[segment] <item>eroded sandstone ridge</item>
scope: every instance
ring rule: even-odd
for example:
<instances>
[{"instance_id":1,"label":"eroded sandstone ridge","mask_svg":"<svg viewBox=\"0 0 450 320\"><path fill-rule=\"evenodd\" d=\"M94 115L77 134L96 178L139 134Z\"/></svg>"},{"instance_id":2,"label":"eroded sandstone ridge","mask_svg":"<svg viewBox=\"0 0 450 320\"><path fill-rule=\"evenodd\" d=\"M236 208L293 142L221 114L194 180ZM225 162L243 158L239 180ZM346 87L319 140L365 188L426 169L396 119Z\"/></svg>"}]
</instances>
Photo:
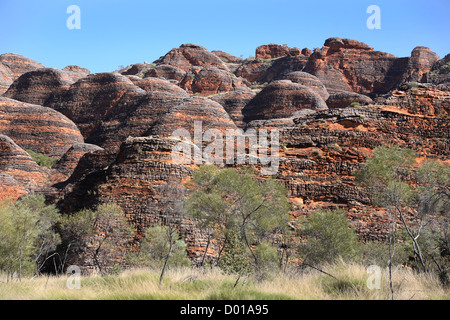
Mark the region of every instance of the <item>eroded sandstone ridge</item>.
<instances>
[{"instance_id":1,"label":"eroded sandstone ridge","mask_svg":"<svg viewBox=\"0 0 450 320\"><path fill-rule=\"evenodd\" d=\"M255 57L242 59L220 50L212 51L196 44L185 44L173 49L152 63L137 63L118 71L93 74L81 67L69 66L61 70L48 68L30 59L14 54L0 55L0 200L15 199L30 192L42 192L66 214L108 202L114 202L121 206L128 221L135 227L137 241L147 226L167 222L168 215L186 239L190 256L194 259L202 257L206 244L205 236L192 220L173 209L183 195L183 183L189 180L198 163L186 164L175 163L171 156L172 149L181 142L171 136L174 130L183 129L192 136L195 132L195 121L202 122L201 130L218 129L219 134L225 134L228 129L278 129L280 134L279 168L273 177L286 185L292 205L291 216L293 220L322 208L340 207L346 210L362 241L385 238L387 220L384 212L372 206L366 191L355 184L353 173L372 153L375 147L385 144L394 144L414 149L421 160L434 159L449 163L450 55L440 59L431 49L417 46L408 57L396 57L388 53L376 51L367 44L352 39L328 38L322 47L313 50L274 44L262 45L255 50ZM25 150L29 150L59 159L52 168L41 168ZM207 254L215 256L214 245ZM115 255L110 261L121 262ZM186 141L187 148L194 147Z\"/></svg>"}]
</instances>

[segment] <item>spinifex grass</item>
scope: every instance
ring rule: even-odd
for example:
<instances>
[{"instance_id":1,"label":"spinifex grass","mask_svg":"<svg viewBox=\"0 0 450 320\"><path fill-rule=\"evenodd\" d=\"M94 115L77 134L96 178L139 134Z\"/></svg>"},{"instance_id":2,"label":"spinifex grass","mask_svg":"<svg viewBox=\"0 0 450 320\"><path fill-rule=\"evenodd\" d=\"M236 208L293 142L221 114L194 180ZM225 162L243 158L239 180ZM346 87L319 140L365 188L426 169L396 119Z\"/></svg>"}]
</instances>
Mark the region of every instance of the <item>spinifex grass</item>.
<instances>
[{"instance_id":1,"label":"spinifex grass","mask_svg":"<svg viewBox=\"0 0 450 320\"><path fill-rule=\"evenodd\" d=\"M278 300L293 299L297 300L346 299L378 300L389 299L386 275L383 271L380 289L369 289L366 284L369 275L363 265L340 263L322 268L335 277L313 270L307 271L302 274L295 272L276 274L269 276L263 280L259 280L255 277L241 278L236 285L237 276L223 273L218 269L198 269L186 268L169 270L160 288L158 271L142 269L125 271L117 275L81 277L81 289L69 289L66 285L68 276L43 276L32 279L24 279L20 282L16 280L6 282L6 276L0 277L0 299L54 300L67 299L71 300L86 299L131 300L144 299L185 300ZM410 270L400 269L394 275L395 299L450 299L450 289L442 288L437 278L430 275L418 274Z\"/></svg>"}]
</instances>

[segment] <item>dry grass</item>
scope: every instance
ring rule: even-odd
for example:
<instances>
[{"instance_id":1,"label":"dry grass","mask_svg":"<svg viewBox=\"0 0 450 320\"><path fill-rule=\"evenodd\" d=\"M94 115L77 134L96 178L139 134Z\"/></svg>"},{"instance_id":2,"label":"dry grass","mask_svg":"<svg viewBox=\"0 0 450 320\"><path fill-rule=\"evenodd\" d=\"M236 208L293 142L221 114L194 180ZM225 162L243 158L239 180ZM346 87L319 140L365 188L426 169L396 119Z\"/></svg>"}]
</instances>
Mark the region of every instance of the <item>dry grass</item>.
<instances>
[{"instance_id":1,"label":"dry grass","mask_svg":"<svg viewBox=\"0 0 450 320\"><path fill-rule=\"evenodd\" d=\"M367 284L368 274L364 266L353 264L347 264L342 262L325 268L328 273L333 275L336 279L317 271L312 270L301 274L295 273L273 274L262 280L257 280L253 277L248 277L245 282L241 279L235 288L236 276L224 274L219 269L205 270L187 268L183 269L169 270L160 289L158 285L159 274L155 271L145 270L128 270L118 275L104 276L93 276L81 277L81 289L69 289L66 285L68 276L50 277L43 276L38 278L7 282L4 276L0 278L0 299L7 300L79 300L83 299L94 300L100 299L115 300L151 300L155 299L170 300L282 300L286 299L303 300L341 300L345 299L356 300L382 300L389 299L388 281L383 271L380 289L368 289ZM410 270L400 269L394 275L395 299L402 300L417 299L426 300L450 299L450 290L442 288L437 279L430 275L417 274Z\"/></svg>"}]
</instances>

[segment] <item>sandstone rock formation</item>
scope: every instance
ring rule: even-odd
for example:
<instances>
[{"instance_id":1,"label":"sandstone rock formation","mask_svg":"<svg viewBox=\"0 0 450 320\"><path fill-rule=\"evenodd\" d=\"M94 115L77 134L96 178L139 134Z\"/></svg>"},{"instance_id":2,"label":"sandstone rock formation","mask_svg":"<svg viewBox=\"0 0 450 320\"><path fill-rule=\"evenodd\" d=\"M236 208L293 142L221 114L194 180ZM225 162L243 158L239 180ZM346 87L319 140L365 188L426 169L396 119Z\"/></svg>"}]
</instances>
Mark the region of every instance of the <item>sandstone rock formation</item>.
<instances>
[{"instance_id":1,"label":"sandstone rock formation","mask_svg":"<svg viewBox=\"0 0 450 320\"><path fill-rule=\"evenodd\" d=\"M7 90L14 80L24 73L45 67L43 65L28 58L17 54L9 53L4 54L0 55L0 94L3 94Z\"/></svg>"},{"instance_id":2,"label":"sandstone rock formation","mask_svg":"<svg viewBox=\"0 0 450 320\"><path fill-rule=\"evenodd\" d=\"M281 57L289 55L291 48L288 47L290 46L285 45L281 45L275 44L271 44L263 45L256 48L255 58L266 59L272 59Z\"/></svg>"},{"instance_id":3,"label":"sandstone rock formation","mask_svg":"<svg viewBox=\"0 0 450 320\"><path fill-rule=\"evenodd\" d=\"M17 79L19 76L27 72L36 70L44 67L44 65L30 59L21 55L12 53L7 53L0 55L0 63L4 65L9 68L12 72L13 80Z\"/></svg>"},{"instance_id":4,"label":"sandstone rock formation","mask_svg":"<svg viewBox=\"0 0 450 320\"><path fill-rule=\"evenodd\" d=\"M170 198L170 190L161 187L168 184L172 188L191 176L193 170L185 166L172 163L171 154L173 147L180 142L179 140L163 139L159 137L128 138L122 145L116 159L107 167L86 175L74 185L58 205L65 211L70 211L79 209L86 205L93 205L112 201L118 204L124 209L127 219L135 226L138 233L142 233L148 226L161 223L169 204L181 199ZM196 242L203 237L196 237L194 233L198 233L189 219L184 219L176 213L171 211L170 215L190 244L198 246ZM84 198L84 203L79 202L80 197ZM134 196L140 194L139 198Z\"/></svg>"},{"instance_id":5,"label":"sandstone rock formation","mask_svg":"<svg viewBox=\"0 0 450 320\"><path fill-rule=\"evenodd\" d=\"M418 46L412 51L411 56L408 62L407 70L405 72L404 78L404 82L421 82L424 75L430 72L436 62L440 60L438 55L426 47Z\"/></svg>"},{"instance_id":6,"label":"sandstone rock formation","mask_svg":"<svg viewBox=\"0 0 450 320\"><path fill-rule=\"evenodd\" d=\"M308 63L308 56L292 56L288 55L277 59L267 60L256 58L251 58L244 60L242 64L236 69L235 74L239 77L241 77L252 83L267 83L275 79L279 79L281 75L296 71L302 71Z\"/></svg>"},{"instance_id":7,"label":"sandstone rock formation","mask_svg":"<svg viewBox=\"0 0 450 320\"><path fill-rule=\"evenodd\" d=\"M195 126L195 121L201 121L202 128L201 129L203 132L209 129L216 129L225 134L227 129L236 129L237 127L222 105L209 99L198 97L192 97L180 103L175 104L169 108L168 112L162 114L149 131L149 134L165 137L170 137L175 130L184 129L188 131L192 136L194 133Z\"/></svg>"},{"instance_id":8,"label":"sandstone rock formation","mask_svg":"<svg viewBox=\"0 0 450 320\"><path fill-rule=\"evenodd\" d=\"M209 95L225 92L230 92L236 89L235 88L243 86L243 78L238 78L230 72L212 66L208 66L203 68L194 68L186 74L185 78L181 81L180 86L189 92L194 94Z\"/></svg>"},{"instance_id":9,"label":"sandstone rock formation","mask_svg":"<svg viewBox=\"0 0 450 320\"><path fill-rule=\"evenodd\" d=\"M135 64L120 72L90 74L89 70L70 65L62 70L46 68L26 58L10 54L0 56L0 90L7 90L6 96L13 98L0 97L0 201L9 198L13 200L33 190L43 193L64 212L69 213L85 208L94 208L101 203L114 202L123 207L126 218L136 228L136 240L140 237L147 226L162 223L174 223L187 242L189 255L196 261L202 256L207 242L202 230L173 207L183 197L183 183L189 180L196 164L178 164L171 159L171 151L181 140L171 138L173 130L184 129L192 136L195 129L217 129L222 136L228 129L278 129L280 134L279 171L272 177L286 185L293 208L290 213L292 220L311 214L316 210L340 207L346 211L361 240L383 240L387 235L387 217L385 212L371 205L368 192L356 184L353 172L382 144L393 144L414 149L421 160L434 159L447 163L450 155L448 121L450 107L449 72L450 54L441 60L428 48L418 47L407 57L399 58L387 53L375 51L369 45L351 39L329 38L321 49L311 50L267 45L257 48L257 58L241 59L220 51L209 52L205 47L188 44L175 48L152 64ZM61 158L52 169L43 169L26 153L26 149ZM124 253L123 247L118 246L117 254L111 253L111 262ZM260 164L254 166L257 177L260 168ZM188 148L194 148L191 143L185 142ZM208 254L215 254L213 247Z\"/></svg>"},{"instance_id":10,"label":"sandstone rock formation","mask_svg":"<svg viewBox=\"0 0 450 320\"><path fill-rule=\"evenodd\" d=\"M98 127L103 126L110 118L113 123L117 117L126 118L125 110L131 113L138 105L127 106L127 102L131 101L136 97L141 97L145 95L145 91L135 85L128 77L115 73L101 73L97 74L92 74L76 82L66 89L55 91L45 105L62 113L75 122L88 143L98 144L102 139L98 136Z\"/></svg>"},{"instance_id":11,"label":"sandstone rock formation","mask_svg":"<svg viewBox=\"0 0 450 320\"><path fill-rule=\"evenodd\" d=\"M155 64L151 63L137 63L127 67L122 70L119 71L120 74L127 75L134 75L143 78L148 71L152 70L155 66Z\"/></svg>"},{"instance_id":12,"label":"sandstone rock formation","mask_svg":"<svg viewBox=\"0 0 450 320\"><path fill-rule=\"evenodd\" d=\"M214 126L221 129L235 126L222 106L210 100L191 97L183 90L163 79L149 78L139 79L132 76L124 76L117 73L102 73L88 76L73 84L69 88L55 92L46 104L64 114L75 122L83 135L85 142L97 145L104 148L109 147L118 147L129 136L142 136L157 132L161 135L169 135L177 128L192 128L195 120L203 120L205 127Z\"/></svg>"},{"instance_id":13,"label":"sandstone rock formation","mask_svg":"<svg viewBox=\"0 0 450 320\"><path fill-rule=\"evenodd\" d=\"M185 90L181 88L173 83L167 80L159 78L149 77L142 78L135 76L127 76L133 83L133 84L147 92L152 92L156 91L165 92L169 92L178 95L182 97L189 97Z\"/></svg>"},{"instance_id":14,"label":"sandstone rock formation","mask_svg":"<svg viewBox=\"0 0 450 320\"><path fill-rule=\"evenodd\" d=\"M7 91L7 90L12 83L13 81L13 76L14 78L12 71L7 66L0 62L0 94L2 94Z\"/></svg>"},{"instance_id":15,"label":"sandstone rock formation","mask_svg":"<svg viewBox=\"0 0 450 320\"><path fill-rule=\"evenodd\" d=\"M53 169L62 174L67 178L71 176L78 164L81 158L87 153L98 151L104 149L95 145L83 143L75 143L67 150L53 167Z\"/></svg>"},{"instance_id":16,"label":"sandstone rock formation","mask_svg":"<svg viewBox=\"0 0 450 320\"><path fill-rule=\"evenodd\" d=\"M24 195L28 193L28 189L23 186L11 175L1 172L0 173L0 202L9 201L15 201Z\"/></svg>"},{"instance_id":17,"label":"sandstone rock formation","mask_svg":"<svg viewBox=\"0 0 450 320\"><path fill-rule=\"evenodd\" d=\"M424 82L431 83L438 85L441 85L441 87L447 89L445 90L450 90L450 53L442 59L436 62L433 66L431 72L427 73L423 77Z\"/></svg>"},{"instance_id":18,"label":"sandstone rock formation","mask_svg":"<svg viewBox=\"0 0 450 320\"><path fill-rule=\"evenodd\" d=\"M83 142L83 137L75 124L69 119L60 113L50 108L40 106L17 101L4 97L0 97L0 134L8 135L12 139L25 150L30 149L38 153L47 155L53 157L61 157L73 144Z\"/></svg>"},{"instance_id":19,"label":"sandstone rock formation","mask_svg":"<svg viewBox=\"0 0 450 320\"><path fill-rule=\"evenodd\" d=\"M356 93L350 92L341 92L335 93L330 95L326 101L327 105L330 109L335 108L345 108L351 106L355 104L359 106L362 105L366 105L372 103L373 101L372 99L364 95Z\"/></svg>"},{"instance_id":20,"label":"sandstone rock formation","mask_svg":"<svg viewBox=\"0 0 450 320\"><path fill-rule=\"evenodd\" d=\"M1 190L5 192L0 194L0 200L6 200L10 198L15 201L19 196L44 185L48 177L48 173L39 167L29 154L16 144L12 139L0 133L0 170L2 185Z\"/></svg>"},{"instance_id":21,"label":"sandstone rock formation","mask_svg":"<svg viewBox=\"0 0 450 320\"><path fill-rule=\"evenodd\" d=\"M217 102L223 106L225 110L229 115L236 125L236 126L241 128L245 127L244 116L241 110L255 97L256 93L253 91L245 87L241 87L232 92L228 93L220 94L213 96L208 97L212 100Z\"/></svg>"},{"instance_id":22,"label":"sandstone rock formation","mask_svg":"<svg viewBox=\"0 0 450 320\"><path fill-rule=\"evenodd\" d=\"M153 68L149 69L144 75L144 77L150 77L163 78L169 80L176 80L177 82L181 82L184 78L187 72L175 66L162 64L158 65Z\"/></svg>"},{"instance_id":23,"label":"sandstone rock formation","mask_svg":"<svg viewBox=\"0 0 450 320\"><path fill-rule=\"evenodd\" d=\"M267 86L248 103L242 110L245 122L261 119L284 118L290 117L297 111L304 109L310 109L314 110L327 109L327 105L319 95L309 88L303 85L295 83L289 80L280 80L272 82Z\"/></svg>"},{"instance_id":24,"label":"sandstone rock formation","mask_svg":"<svg viewBox=\"0 0 450 320\"><path fill-rule=\"evenodd\" d=\"M158 65L171 65L179 68L185 71L189 70L194 66L214 66L220 69L228 70L226 65L219 57L214 54L210 52L205 48L199 45L191 44L183 44L178 48L174 48L164 56L153 62Z\"/></svg>"},{"instance_id":25,"label":"sandstone rock formation","mask_svg":"<svg viewBox=\"0 0 450 320\"><path fill-rule=\"evenodd\" d=\"M214 54L217 56L223 61L226 63L238 63L242 62L243 59L241 58L220 50L214 50L210 52Z\"/></svg>"},{"instance_id":26,"label":"sandstone rock formation","mask_svg":"<svg viewBox=\"0 0 450 320\"><path fill-rule=\"evenodd\" d=\"M284 79L290 80L295 83L301 84L308 87L321 96L322 99L326 101L329 97L329 93L324 85L318 78L311 74L305 72L299 71L291 72L281 76Z\"/></svg>"},{"instance_id":27,"label":"sandstone rock formation","mask_svg":"<svg viewBox=\"0 0 450 320\"><path fill-rule=\"evenodd\" d=\"M323 48L312 54L304 71L311 73L318 77L325 85L330 93L335 93L336 90L341 91L350 91L367 95L386 94L404 81L420 81L424 74L430 71L434 63L440 58L429 49L424 47L418 47L413 50L411 57L402 58L398 58L390 54L373 50L370 46L355 40L335 38L331 38L326 40Z\"/></svg>"},{"instance_id":28,"label":"sandstone rock formation","mask_svg":"<svg viewBox=\"0 0 450 320\"><path fill-rule=\"evenodd\" d=\"M4 96L17 100L34 104L45 105L47 99L51 96L53 92L61 88L66 88L74 82L76 76L84 77L84 74L73 73L72 71L64 71L52 68L42 68L35 71L26 72L16 79L4 94Z\"/></svg>"},{"instance_id":29,"label":"sandstone rock formation","mask_svg":"<svg viewBox=\"0 0 450 320\"><path fill-rule=\"evenodd\" d=\"M416 114L420 114L428 116L437 116L446 117L450 112L449 90L441 88L438 86L426 84L409 83L401 85L398 90L394 90L384 97L378 99L389 105L395 105L409 113Z\"/></svg>"},{"instance_id":30,"label":"sandstone rock formation","mask_svg":"<svg viewBox=\"0 0 450 320\"><path fill-rule=\"evenodd\" d=\"M78 73L81 75L87 76L88 75L91 73L88 69L75 65L68 65L61 70L65 71L69 71L73 72Z\"/></svg>"}]
</instances>

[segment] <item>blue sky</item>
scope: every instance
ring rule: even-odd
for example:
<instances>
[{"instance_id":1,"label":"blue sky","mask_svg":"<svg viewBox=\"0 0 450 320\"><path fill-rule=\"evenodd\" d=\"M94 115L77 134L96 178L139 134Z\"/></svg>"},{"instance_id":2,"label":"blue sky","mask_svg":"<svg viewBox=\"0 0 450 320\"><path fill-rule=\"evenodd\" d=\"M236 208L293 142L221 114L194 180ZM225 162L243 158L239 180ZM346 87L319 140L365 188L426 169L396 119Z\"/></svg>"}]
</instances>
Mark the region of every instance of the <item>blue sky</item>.
<instances>
[{"instance_id":1,"label":"blue sky","mask_svg":"<svg viewBox=\"0 0 450 320\"><path fill-rule=\"evenodd\" d=\"M450 0L407 0L346 0L342 1L330 0L315 1L291 0L229 0L225 1L209 0L174 0L170 1L140 0L0 0L0 53L12 52L24 55L49 67L62 68L73 63L87 68L93 72L107 72L115 70L118 66L147 61L151 62L183 43L201 44L210 50L223 50L235 55L247 57L254 55L256 46L269 43L287 44L292 47L309 48L321 47L328 37L350 38L364 42L378 50L388 52L400 57L409 56L414 47L421 45L429 47L441 57L450 53ZM378 5L381 10L381 30L369 30L365 24L370 15L365 12L369 5ZM69 30L65 24L70 15L66 11L71 4L81 8L81 30Z\"/></svg>"}]
</instances>

